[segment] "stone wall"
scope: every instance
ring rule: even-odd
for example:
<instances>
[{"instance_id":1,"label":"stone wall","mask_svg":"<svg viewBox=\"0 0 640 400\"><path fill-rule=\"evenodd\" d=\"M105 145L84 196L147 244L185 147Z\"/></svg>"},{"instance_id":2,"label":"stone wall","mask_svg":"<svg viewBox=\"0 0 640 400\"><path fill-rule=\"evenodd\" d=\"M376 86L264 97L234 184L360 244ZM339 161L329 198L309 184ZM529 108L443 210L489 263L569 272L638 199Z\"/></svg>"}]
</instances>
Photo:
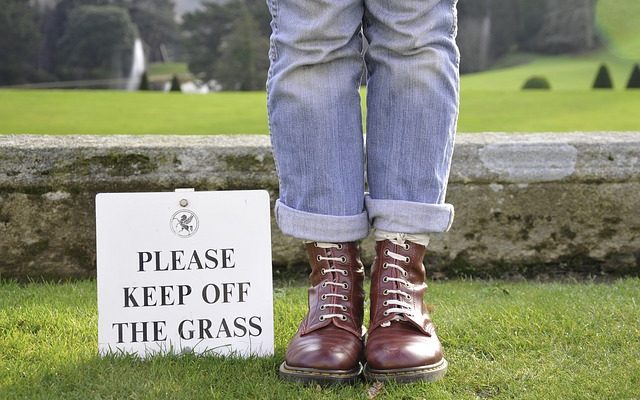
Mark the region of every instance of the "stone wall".
<instances>
[{"instance_id":1,"label":"stone wall","mask_svg":"<svg viewBox=\"0 0 640 400\"><path fill-rule=\"evenodd\" d=\"M640 268L640 133L613 133L511 134L488 133L458 135L447 200L456 206L456 218L449 234L434 235L426 261L432 275L513 276L553 273L637 274ZM0 136L0 278L33 279L58 279L91 277L95 275L95 194L101 192L142 191L169 191L179 187L192 187L198 190L267 189L275 201L278 186L268 136ZM306 262L301 243L282 234L273 223L273 260L277 272L287 271ZM369 238L363 245L365 262L370 262L372 244Z\"/></svg>"}]
</instances>

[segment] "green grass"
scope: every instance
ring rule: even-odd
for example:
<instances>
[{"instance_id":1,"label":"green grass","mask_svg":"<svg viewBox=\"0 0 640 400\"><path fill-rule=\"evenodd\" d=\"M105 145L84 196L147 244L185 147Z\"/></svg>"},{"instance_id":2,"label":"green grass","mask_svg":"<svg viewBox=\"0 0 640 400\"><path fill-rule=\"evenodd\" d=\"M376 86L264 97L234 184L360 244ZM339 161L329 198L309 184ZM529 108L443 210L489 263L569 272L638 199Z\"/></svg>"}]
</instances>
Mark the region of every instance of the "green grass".
<instances>
[{"instance_id":1,"label":"green grass","mask_svg":"<svg viewBox=\"0 0 640 400\"><path fill-rule=\"evenodd\" d=\"M189 74L188 67L186 63L180 62L170 62L168 63L153 63L148 65L147 68L148 75L151 77L158 75L161 76L172 76L173 74L184 75Z\"/></svg>"},{"instance_id":2,"label":"green grass","mask_svg":"<svg viewBox=\"0 0 640 400\"><path fill-rule=\"evenodd\" d=\"M613 54L619 57L634 60L640 63L640 24L638 24L637 19L640 14L640 3L636 0L598 0L596 9L597 23L601 31L604 35L608 46Z\"/></svg>"},{"instance_id":3,"label":"green grass","mask_svg":"<svg viewBox=\"0 0 640 400\"><path fill-rule=\"evenodd\" d=\"M628 131L640 131L640 121L636 114L640 108L640 91L630 92L622 92L600 91L596 92L566 91L560 92L538 91L515 92L511 91L463 91L461 105L459 127L459 132L484 132L488 131L511 132Z\"/></svg>"},{"instance_id":4,"label":"green grass","mask_svg":"<svg viewBox=\"0 0 640 400\"><path fill-rule=\"evenodd\" d=\"M640 396L640 279L628 279L606 284L580 283L523 283L454 281L431 283L427 301L435 305L434 319L438 327L450 365L449 374L436 384L384 385L377 398L475 399L480 398L511 399L632 399ZM275 398L367 398L368 384L330 388L305 387L279 380L276 370L283 357L287 341L293 335L306 307L305 289L296 285L275 288L276 356L246 360L193 356L154 358L144 361L131 357L97 357L97 326L95 281L62 284L0 284L0 398L85 399L89 398L182 399Z\"/></svg>"},{"instance_id":5,"label":"green grass","mask_svg":"<svg viewBox=\"0 0 640 400\"><path fill-rule=\"evenodd\" d=\"M261 92L246 93L230 92L212 94L207 96L152 92L86 91L38 90L0 90L0 133L35 134L214 134L267 133L266 94Z\"/></svg>"},{"instance_id":6,"label":"green grass","mask_svg":"<svg viewBox=\"0 0 640 400\"><path fill-rule=\"evenodd\" d=\"M266 107L266 95L262 92L236 93L218 93L204 96L160 93L134 93L110 91L68 91L0 90L0 134L266 134L268 130ZM520 91L470 90L463 86L459 127L460 132L502 131L507 132L565 131L640 130L640 121L637 117L637 111L640 107L640 91Z\"/></svg>"}]
</instances>

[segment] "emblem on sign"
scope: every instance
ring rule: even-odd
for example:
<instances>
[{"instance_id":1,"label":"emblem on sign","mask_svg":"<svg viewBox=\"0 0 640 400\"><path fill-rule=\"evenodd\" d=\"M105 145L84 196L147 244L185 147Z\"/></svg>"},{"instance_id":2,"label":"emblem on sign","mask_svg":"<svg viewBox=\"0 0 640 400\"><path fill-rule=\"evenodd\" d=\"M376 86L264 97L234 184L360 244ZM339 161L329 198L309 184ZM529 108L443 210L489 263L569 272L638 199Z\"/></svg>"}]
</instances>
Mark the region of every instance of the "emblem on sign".
<instances>
[{"instance_id":1,"label":"emblem on sign","mask_svg":"<svg viewBox=\"0 0 640 400\"><path fill-rule=\"evenodd\" d=\"M170 221L170 225L173 232L178 236L184 238L190 237L194 235L197 231L199 226L199 221L197 215L193 212L189 210L185 209L181 209L173 214Z\"/></svg>"}]
</instances>

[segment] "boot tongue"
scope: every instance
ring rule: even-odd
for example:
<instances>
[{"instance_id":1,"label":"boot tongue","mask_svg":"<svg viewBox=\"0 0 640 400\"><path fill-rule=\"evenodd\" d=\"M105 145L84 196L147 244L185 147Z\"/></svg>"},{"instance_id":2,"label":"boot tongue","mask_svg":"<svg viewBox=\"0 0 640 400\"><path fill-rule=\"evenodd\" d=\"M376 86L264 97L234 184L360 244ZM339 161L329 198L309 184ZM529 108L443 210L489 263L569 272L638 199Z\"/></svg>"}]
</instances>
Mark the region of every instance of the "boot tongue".
<instances>
[{"instance_id":1,"label":"boot tongue","mask_svg":"<svg viewBox=\"0 0 640 400\"><path fill-rule=\"evenodd\" d=\"M380 324L381 327L386 327L390 326L392 322L403 322L407 320L404 317L396 316L391 319Z\"/></svg>"}]
</instances>

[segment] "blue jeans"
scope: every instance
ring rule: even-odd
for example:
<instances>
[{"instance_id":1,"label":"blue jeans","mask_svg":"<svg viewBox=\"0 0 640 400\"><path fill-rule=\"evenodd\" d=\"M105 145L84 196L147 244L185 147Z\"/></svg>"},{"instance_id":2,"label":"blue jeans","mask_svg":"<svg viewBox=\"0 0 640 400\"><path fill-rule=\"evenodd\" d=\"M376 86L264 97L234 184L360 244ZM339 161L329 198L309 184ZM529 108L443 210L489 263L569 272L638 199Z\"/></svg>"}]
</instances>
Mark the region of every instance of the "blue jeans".
<instances>
[{"instance_id":1,"label":"blue jeans","mask_svg":"<svg viewBox=\"0 0 640 400\"><path fill-rule=\"evenodd\" d=\"M391 232L414 233L442 232L448 230L453 218L453 205L444 203L457 120L459 99L459 53L455 42L456 28L456 0L267 0L272 16L272 30L267 93L271 139L279 178L280 196L276 203L276 220L283 233L306 240L341 242L359 240L367 236L371 227ZM366 148L362 128L360 84L364 64L368 73L367 90ZM363 57L363 34L369 44Z\"/></svg>"}]
</instances>

